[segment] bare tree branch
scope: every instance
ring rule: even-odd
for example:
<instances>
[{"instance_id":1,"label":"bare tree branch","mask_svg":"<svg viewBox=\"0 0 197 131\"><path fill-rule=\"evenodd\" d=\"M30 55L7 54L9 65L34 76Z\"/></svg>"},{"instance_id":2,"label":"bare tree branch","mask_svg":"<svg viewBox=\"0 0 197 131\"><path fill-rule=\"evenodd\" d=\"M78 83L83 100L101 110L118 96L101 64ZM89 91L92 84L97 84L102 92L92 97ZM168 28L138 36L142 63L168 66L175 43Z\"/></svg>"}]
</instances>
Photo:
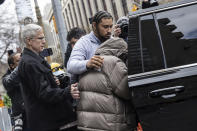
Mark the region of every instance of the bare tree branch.
<instances>
[{"instance_id":1,"label":"bare tree branch","mask_svg":"<svg viewBox=\"0 0 197 131\"><path fill-rule=\"evenodd\" d=\"M12 47L13 47L14 44L18 44L18 42L16 32L17 21L13 19L14 16L9 13L6 9L5 7L5 9L1 9L0 12L0 17L1 15L0 20L0 60L1 62L3 58L4 60L4 62L6 57L3 57L6 55L7 51L8 50Z\"/></svg>"},{"instance_id":2,"label":"bare tree branch","mask_svg":"<svg viewBox=\"0 0 197 131\"><path fill-rule=\"evenodd\" d=\"M6 53L8 48L10 44L9 42L7 45L6 43L6 46L4 50L4 51L0 57L0 61Z\"/></svg>"}]
</instances>

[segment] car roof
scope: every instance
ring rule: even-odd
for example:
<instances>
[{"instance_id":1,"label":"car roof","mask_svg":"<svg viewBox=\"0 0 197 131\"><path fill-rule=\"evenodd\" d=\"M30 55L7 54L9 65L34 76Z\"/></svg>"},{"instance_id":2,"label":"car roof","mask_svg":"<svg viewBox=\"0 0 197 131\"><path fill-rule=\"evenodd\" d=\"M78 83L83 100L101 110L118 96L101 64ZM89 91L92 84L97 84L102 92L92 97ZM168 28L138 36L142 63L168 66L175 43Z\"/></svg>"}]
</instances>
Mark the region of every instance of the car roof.
<instances>
[{"instance_id":1,"label":"car roof","mask_svg":"<svg viewBox=\"0 0 197 131\"><path fill-rule=\"evenodd\" d=\"M197 0L182 0L182 1L167 3L168 4L164 4L157 6L144 9L140 9L134 12L130 12L129 14L129 18L138 16L145 15L156 12L160 12L165 10L169 10L170 9L175 8L186 5L191 5L197 3Z\"/></svg>"}]
</instances>

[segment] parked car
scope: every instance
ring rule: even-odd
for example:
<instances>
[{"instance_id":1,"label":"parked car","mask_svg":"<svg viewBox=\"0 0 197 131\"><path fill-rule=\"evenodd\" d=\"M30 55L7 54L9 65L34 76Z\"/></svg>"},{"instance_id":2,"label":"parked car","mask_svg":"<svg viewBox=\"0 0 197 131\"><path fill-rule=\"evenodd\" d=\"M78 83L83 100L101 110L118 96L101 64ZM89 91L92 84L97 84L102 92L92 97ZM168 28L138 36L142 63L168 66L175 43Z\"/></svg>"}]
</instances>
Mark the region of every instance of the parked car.
<instances>
[{"instance_id":1,"label":"parked car","mask_svg":"<svg viewBox=\"0 0 197 131\"><path fill-rule=\"evenodd\" d=\"M185 0L155 7L139 10L129 15L128 47L128 77L129 85L138 117L144 131L193 131L197 130L197 0Z\"/></svg>"}]
</instances>

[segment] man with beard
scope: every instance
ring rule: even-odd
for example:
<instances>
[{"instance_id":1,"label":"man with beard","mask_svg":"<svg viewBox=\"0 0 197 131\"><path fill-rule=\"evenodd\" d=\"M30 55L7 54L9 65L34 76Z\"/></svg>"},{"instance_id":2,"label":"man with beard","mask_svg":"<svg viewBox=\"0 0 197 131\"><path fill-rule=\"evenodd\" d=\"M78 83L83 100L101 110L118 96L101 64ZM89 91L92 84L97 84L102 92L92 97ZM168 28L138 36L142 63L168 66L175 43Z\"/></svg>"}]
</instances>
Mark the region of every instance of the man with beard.
<instances>
[{"instance_id":1,"label":"man with beard","mask_svg":"<svg viewBox=\"0 0 197 131\"><path fill-rule=\"evenodd\" d=\"M94 54L99 45L104 42L111 37L112 28L113 24L113 19L110 13L109 13L105 11L99 11L93 16L92 21L92 27L93 31L90 33L84 36L78 40L73 49L68 63L67 65L67 69L69 73L73 74L77 74L79 75L85 72L90 69L94 69L92 68L98 69L102 66L103 62L103 58L99 56L95 56Z\"/></svg>"}]
</instances>

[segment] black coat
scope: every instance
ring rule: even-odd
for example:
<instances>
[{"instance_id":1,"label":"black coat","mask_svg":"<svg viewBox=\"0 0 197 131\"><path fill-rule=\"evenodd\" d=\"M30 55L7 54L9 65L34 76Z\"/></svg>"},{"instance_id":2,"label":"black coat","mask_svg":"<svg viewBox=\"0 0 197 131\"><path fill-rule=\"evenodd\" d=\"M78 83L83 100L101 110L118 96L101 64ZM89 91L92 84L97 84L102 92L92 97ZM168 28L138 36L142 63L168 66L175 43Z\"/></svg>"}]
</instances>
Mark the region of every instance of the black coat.
<instances>
[{"instance_id":1,"label":"black coat","mask_svg":"<svg viewBox=\"0 0 197 131\"><path fill-rule=\"evenodd\" d=\"M67 68L67 64L71 54L72 50L71 44L68 44L67 47L66 54L65 52L64 64L65 68Z\"/></svg>"},{"instance_id":2,"label":"black coat","mask_svg":"<svg viewBox=\"0 0 197 131\"><path fill-rule=\"evenodd\" d=\"M22 89L24 96L25 107L27 112L27 122L28 126L31 131L43 131L56 130L60 127L72 121L76 120L70 101L69 101L71 97L70 92L70 88L66 88L62 89L58 87L55 81L52 73L50 67L46 61L38 55L26 48L25 48L22 55L22 58L19 64L19 76L21 77Z\"/></svg>"},{"instance_id":3,"label":"black coat","mask_svg":"<svg viewBox=\"0 0 197 131\"><path fill-rule=\"evenodd\" d=\"M6 90L8 95L11 99L12 105L12 116L14 117L24 113L24 104L20 88L20 83L19 85L20 81L18 75L18 68L17 68L11 72L12 71L8 69L6 73L2 78L2 82L4 87Z\"/></svg>"}]
</instances>

